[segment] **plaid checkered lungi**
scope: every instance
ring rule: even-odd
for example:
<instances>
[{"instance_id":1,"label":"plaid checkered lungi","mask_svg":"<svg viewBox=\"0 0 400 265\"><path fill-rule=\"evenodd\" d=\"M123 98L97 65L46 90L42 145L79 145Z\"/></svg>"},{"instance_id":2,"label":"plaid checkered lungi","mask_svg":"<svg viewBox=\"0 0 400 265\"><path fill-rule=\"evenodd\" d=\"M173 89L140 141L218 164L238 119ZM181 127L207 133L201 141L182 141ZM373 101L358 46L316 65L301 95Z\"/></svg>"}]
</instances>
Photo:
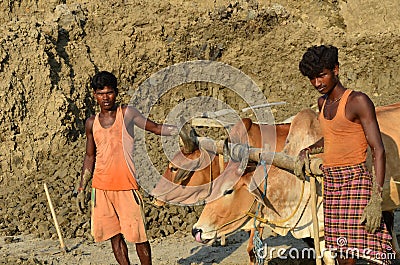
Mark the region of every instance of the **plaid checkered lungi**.
<instances>
[{"instance_id":1,"label":"plaid checkered lungi","mask_svg":"<svg viewBox=\"0 0 400 265\"><path fill-rule=\"evenodd\" d=\"M372 187L372 178L364 163L352 166L324 167L324 224L325 244L327 249L332 251L342 258L362 258L374 261L379 264L390 264L390 259L393 259L393 251L390 243L391 237L382 218L380 228L377 229L374 234L368 233L365 229L365 223L361 224L360 221L364 209L370 199Z\"/></svg>"}]
</instances>

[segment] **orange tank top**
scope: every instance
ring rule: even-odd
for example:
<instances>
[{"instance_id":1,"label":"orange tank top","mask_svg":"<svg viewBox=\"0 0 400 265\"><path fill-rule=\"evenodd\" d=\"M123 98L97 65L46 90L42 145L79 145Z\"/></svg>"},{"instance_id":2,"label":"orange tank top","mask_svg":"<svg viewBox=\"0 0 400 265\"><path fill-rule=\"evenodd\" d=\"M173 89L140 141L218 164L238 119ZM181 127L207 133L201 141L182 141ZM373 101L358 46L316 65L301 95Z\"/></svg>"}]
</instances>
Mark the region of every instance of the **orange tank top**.
<instances>
[{"instance_id":1,"label":"orange tank top","mask_svg":"<svg viewBox=\"0 0 400 265\"><path fill-rule=\"evenodd\" d=\"M111 127L107 128L103 128L99 121L99 114L96 115L93 125L93 134L96 147L96 158L92 184L93 188L104 190L125 190L138 189L138 185L134 177L135 173L133 162L130 158L130 156L133 152L133 139L126 130L124 123L123 113L121 107L118 107L115 121Z\"/></svg>"},{"instance_id":2,"label":"orange tank top","mask_svg":"<svg viewBox=\"0 0 400 265\"><path fill-rule=\"evenodd\" d=\"M328 167L337 166L346 166L359 164L366 161L366 155L368 144L361 124L355 123L348 120L345 115L345 109L347 102L347 100L352 90L347 89L344 93L339 103L336 115L332 120L329 120L324 117L324 110L326 98L324 102L319 115L319 119L323 133L324 139L324 166Z\"/></svg>"}]
</instances>

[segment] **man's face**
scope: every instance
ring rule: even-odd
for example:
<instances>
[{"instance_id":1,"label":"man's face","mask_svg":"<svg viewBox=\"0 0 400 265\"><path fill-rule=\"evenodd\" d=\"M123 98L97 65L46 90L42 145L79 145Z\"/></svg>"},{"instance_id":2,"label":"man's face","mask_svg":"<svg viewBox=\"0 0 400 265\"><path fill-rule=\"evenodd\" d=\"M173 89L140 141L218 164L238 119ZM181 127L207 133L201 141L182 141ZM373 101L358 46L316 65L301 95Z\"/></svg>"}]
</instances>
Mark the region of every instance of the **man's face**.
<instances>
[{"instance_id":1,"label":"man's face","mask_svg":"<svg viewBox=\"0 0 400 265\"><path fill-rule=\"evenodd\" d=\"M338 82L338 67L336 66L333 70L327 69L325 69L315 77L311 78L310 79L311 84L322 94L326 94L330 92L336 85Z\"/></svg>"},{"instance_id":2,"label":"man's face","mask_svg":"<svg viewBox=\"0 0 400 265\"><path fill-rule=\"evenodd\" d=\"M114 89L108 86L105 86L105 87L101 89L97 89L94 93L94 96L97 102L102 110L110 110L114 107L116 100L116 93Z\"/></svg>"}]
</instances>

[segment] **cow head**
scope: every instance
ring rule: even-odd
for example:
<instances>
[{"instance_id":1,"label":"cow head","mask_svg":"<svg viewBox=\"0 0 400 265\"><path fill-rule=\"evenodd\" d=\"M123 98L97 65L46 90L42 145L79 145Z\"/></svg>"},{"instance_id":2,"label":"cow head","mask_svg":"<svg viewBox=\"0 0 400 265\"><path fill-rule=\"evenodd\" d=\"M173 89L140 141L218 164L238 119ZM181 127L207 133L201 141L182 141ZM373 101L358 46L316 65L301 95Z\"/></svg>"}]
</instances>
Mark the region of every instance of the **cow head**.
<instances>
[{"instance_id":1,"label":"cow head","mask_svg":"<svg viewBox=\"0 0 400 265\"><path fill-rule=\"evenodd\" d=\"M217 154L204 150L200 150L197 141L197 132L187 123L180 129L180 136L183 146L174 156L170 162L162 177L153 190L152 195L157 198L157 205L161 206L167 201L171 203L189 205L203 202L206 198L210 196L213 188L212 182L220 175L220 165Z\"/></svg>"},{"instance_id":2,"label":"cow head","mask_svg":"<svg viewBox=\"0 0 400 265\"><path fill-rule=\"evenodd\" d=\"M264 167L260 165L253 171L247 172L241 176L235 176L240 179L234 183L227 182L223 189L223 195L219 198L205 205L205 206L198 220L191 231L197 242L206 243L210 241L233 232L239 229L249 230L254 227L254 220L248 213L255 213L259 208L258 217L276 220L282 219L290 215L297 202L301 196L301 182L298 178L284 170L271 166L268 171L268 175L265 175ZM226 169L223 174L233 175L229 170L235 172L234 168L230 169ZM265 179L267 179L267 191L265 191ZM258 226L258 221L255 222Z\"/></svg>"},{"instance_id":3,"label":"cow head","mask_svg":"<svg viewBox=\"0 0 400 265\"><path fill-rule=\"evenodd\" d=\"M252 174L251 172L247 173L242 176L239 174L235 174L239 165L237 162L236 165L232 165L230 169L228 166L221 176L222 177L230 176L229 181L226 181L222 187L221 185L222 196L206 204L200 217L196 224L193 226L192 233L196 241L203 243L207 243L223 235L228 234L240 228L249 218L246 214L246 211L250 209L255 197L248 192L246 185L246 180L250 179Z\"/></svg>"}]
</instances>

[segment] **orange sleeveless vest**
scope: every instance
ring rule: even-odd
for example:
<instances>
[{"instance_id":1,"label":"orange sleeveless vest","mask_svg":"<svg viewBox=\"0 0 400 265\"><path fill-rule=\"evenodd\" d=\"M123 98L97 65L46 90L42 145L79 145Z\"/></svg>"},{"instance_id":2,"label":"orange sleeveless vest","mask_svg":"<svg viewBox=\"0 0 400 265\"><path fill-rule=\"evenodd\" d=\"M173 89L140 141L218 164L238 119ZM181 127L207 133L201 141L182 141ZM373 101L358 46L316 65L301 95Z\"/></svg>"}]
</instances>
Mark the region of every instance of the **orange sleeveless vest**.
<instances>
[{"instance_id":1,"label":"orange sleeveless vest","mask_svg":"<svg viewBox=\"0 0 400 265\"><path fill-rule=\"evenodd\" d=\"M366 161L366 153L368 144L361 124L354 123L348 120L345 115L345 109L349 95L353 91L348 89L344 93L340 101L335 117L331 120L325 119L324 114L324 110L326 99L324 102L321 111L319 115L319 119L323 133L324 139L324 166L328 167L337 166L346 166L359 164Z\"/></svg>"},{"instance_id":2,"label":"orange sleeveless vest","mask_svg":"<svg viewBox=\"0 0 400 265\"><path fill-rule=\"evenodd\" d=\"M126 130L124 123L123 113L121 107L118 107L115 122L110 128L103 128L100 123L98 118L99 114L96 115L93 125L93 134L96 147L96 158L92 184L93 188L104 190L125 190L138 189L138 185L134 177L135 173L133 162L130 157L133 153L133 139Z\"/></svg>"}]
</instances>

